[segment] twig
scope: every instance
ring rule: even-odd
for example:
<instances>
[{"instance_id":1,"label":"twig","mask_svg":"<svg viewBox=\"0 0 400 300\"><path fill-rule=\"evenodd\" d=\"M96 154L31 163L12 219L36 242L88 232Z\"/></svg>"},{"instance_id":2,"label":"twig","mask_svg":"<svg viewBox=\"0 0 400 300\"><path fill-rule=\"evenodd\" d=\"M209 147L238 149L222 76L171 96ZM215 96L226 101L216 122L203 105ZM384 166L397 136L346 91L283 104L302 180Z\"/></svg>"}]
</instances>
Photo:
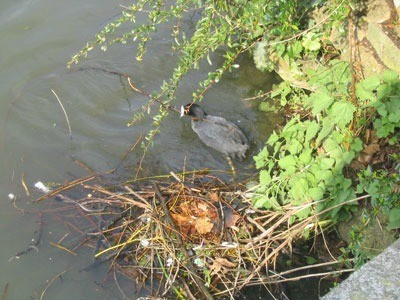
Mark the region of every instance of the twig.
<instances>
[{"instance_id":1,"label":"twig","mask_svg":"<svg viewBox=\"0 0 400 300\"><path fill-rule=\"evenodd\" d=\"M65 247L60 244L56 243L50 241L50 245L51 245L60 249L75 256L77 256L77 253L76 253L69 249Z\"/></svg>"},{"instance_id":2,"label":"twig","mask_svg":"<svg viewBox=\"0 0 400 300\"><path fill-rule=\"evenodd\" d=\"M58 96L54 90L52 88L51 90L53 94L54 94L60 105L62 109L67 122L68 127L69 131L70 138L72 141L72 133L70 124L68 116L64 107Z\"/></svg>"},{"instance_id":3,"label":"twig","mask_svg":"<svg viewBox=\"0 0 400 300\"><path fill-rule=\"evenodd\" d=\"M27 196L28 196L29 198L30 194L29 190L25 181L25 175L23 172L21 178L21 183L24 189Z\"/></svg>"},{"instance_id":4,"label":"twig","mask_svg":"<svg viewBox=\"0 0 400 300\"><path fill-rule=\"evenodd\" d=\"M42 292L40 296L40 300L42 300L47 290L56 279L60 278L63 274L67 272L67 270L65 270L61 272L52 278L48 283Z\"/></svg>"},{"instance_id":5,"label":"twig","mask_svg":"<svg viewBox=\"0 0 400 300\"><path fill-rule=\"evenodd\" d=\"M5 286L2 294L2 298L0 299L5 300L6 298L9 285L8 281Z\"/></svg>"}]
</instances>

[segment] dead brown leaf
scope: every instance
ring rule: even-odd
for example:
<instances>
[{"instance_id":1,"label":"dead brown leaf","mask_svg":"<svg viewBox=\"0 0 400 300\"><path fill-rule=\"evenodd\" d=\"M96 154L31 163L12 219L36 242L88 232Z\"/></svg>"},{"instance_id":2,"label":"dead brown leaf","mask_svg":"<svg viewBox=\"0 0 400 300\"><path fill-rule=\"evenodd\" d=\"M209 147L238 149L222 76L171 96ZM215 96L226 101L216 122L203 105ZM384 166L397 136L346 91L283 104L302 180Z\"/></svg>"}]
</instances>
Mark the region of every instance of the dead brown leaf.
<instances>
[{"instance_id":1,"label":"dead brown leaf","mask_svg":"<svg viewBox=\"0 0 400 300\"><path fill-rule=\"evenodd\" d=\"M230 228L234 226L240 218L240 215L235 212L235 211L231 209L224 211L225 219L225 226L226 228Z\"/></svg>"},{"instance_id":2,"label":"dead brown leaf","mask_svg":"<svg viewBox=\"0 0 400 300\"><path fill-rule=\"evenodd\" d=\"M173 213L169 213L171 214L171 216L178 226L184 226L184 225L192 223L192 219L189 216L180 214Z\"/></svg>"},{"instance_id":3,"label":"dead brown leaf","mask_svg":"<svg viewBox=\"0 0 400 300\"><path fill-rule=\"evenodd\" d=\"M380 151L380 145L376 143L372 143L374 144L371 144L365 147L365 148L362 152L368 155L372 155L379 151Z\"/></svg>"},{"instance_id":4,"label":"dead brown leaf","mask_svg":"<svg viewBox=\"0 0 400 300\"><path fill-rule=\"evenodd\" d=\"M201 211L206 212L209 210L209 206L207 204L200 202L197 204L197 208Z\"/></svg>"},{"instance_id":5,"label":"dead brown leaf","mask_svg":"<svg viewBox=\"0 0 400 300\"><path fill-rule=\"evenodd\" d=\"M195 220L194 225L196 229L199 234L205 234L210 233L214 225L207 216L202 218L197 218L199 219Z\"/></svg>"},{"instance_id":6,"label":"dead brown leaf","mask_svg":"<svg viewBox=\"0 0 400 300\"><path fill-rule=\"evenodd\" d=\"M210 267L211 273L211 275L214 275L220 272L226 273L227 271L227 269L231 269L236 267L236 264L231 262L228 260L224 258L218 258L220 257L213 259L213 263Z\"/></svg>"}]
</instances>

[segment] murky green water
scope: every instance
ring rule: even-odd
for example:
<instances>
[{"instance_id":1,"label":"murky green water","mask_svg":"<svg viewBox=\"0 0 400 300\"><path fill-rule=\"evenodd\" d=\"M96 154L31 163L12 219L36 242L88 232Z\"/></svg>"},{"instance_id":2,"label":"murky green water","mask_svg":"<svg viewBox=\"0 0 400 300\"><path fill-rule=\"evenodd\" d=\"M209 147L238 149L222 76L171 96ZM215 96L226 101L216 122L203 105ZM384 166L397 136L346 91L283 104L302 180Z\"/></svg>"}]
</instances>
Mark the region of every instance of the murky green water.
<instances>
[{"instance_id":1,"label":"murky green water","mask_svg":"<svg viewBox=\"0 0 400 300\"><path fill-rule=\"evenodd\" d=\"M39 211L49 209L49 203L32 204L32 200L40 194L32 187L36 181L61 183L87 174L86 170L73 161L80 160L96 171L103 171L114 167L131 144L150 127L151 120L144 120L130 129L125 125L132 115L147 101L146 97L130 92L128 87L124 88L118 77L94 70L75 71L65 69L68 59L109 20L120 11L119 4L111 1L99 1L1 0L0 5L0 121L0 189L1 193L0 228L0 295L8 284L7 299L21 299L38 298L48 284L44 299L122 299L121 295L113 285L104 283L107 267L103 266L91 271L80 271L90 263L92 252L88 249L79 250L76 257L51 246L71 230L64 223L45 214L42 239L38 247L39 252L34 250L18 259L9 260L18 252L26 248L40 226ZM208 113L224 116L240 125L253 141L253 145L246 161L236 166L241 173L252 173L252 157L266 140L274 122L255 109L257 103L240 100L253 95L255 89L268 89L271 79L255 70L249 58L241 57L241 66L208 92L203 105ZM191 130L189 120L172 115L166 121L163 130L155 141L155 146L148 154L143 165L147 174L182 170L184 163L187 170L203 168L230 170L225 160L221 155L203 145ZM146 59L140 64L134 60L133 47L117 47L112 51L102 53L96 52L79 66L101 68L131 74L137 86L148 91L155 89L171 74L176 57L170 50L170 39L168 31L161 29L150 44ZM201 72L192 73L179 85L177 106L191 101L190 97L199 79L203 78L210 66L205 66ZM128 157L125 176L134 170L142 154L139 150ZM73 139L69 138L67 125L62 110L51 90L55 91L64 105L70 121ZM16 195L15 207L7 196L10 192ZM67 271L61 278L48 282L63 271ZM27 196L22 182L26 183L31 195ZM220 60L216 55L212 61L217 65ZM192 26L191 20L187 20L186 27Z\"/></svg>"}]
</instances>

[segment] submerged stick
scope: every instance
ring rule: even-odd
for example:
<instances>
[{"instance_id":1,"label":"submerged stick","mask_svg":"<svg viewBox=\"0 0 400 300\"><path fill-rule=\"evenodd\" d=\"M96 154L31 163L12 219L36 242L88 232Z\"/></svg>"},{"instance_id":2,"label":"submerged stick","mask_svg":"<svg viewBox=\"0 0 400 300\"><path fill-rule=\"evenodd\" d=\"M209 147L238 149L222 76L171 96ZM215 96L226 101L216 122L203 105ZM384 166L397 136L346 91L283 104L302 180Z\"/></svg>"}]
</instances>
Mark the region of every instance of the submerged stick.
<instances>
[{"instance_id":1,"label":"submerged stick","mask_svg":"<svg viewBox=\"0 0 400 300\"><path fill-rule=\"evenodd\" d=\"M69 131L70 138L72 141L72 133L70 124L68 116L64 107L58 96L54 90L52 88L51 90L52 92L55 96L62 109L67 122L68 127Z\"/></svg>"},{"instance_id":2,"label":"submerged stick","mask_svg":"<svg viewBox=\"0 0 400 300\"><path fill-rule=\"evenodd\" d=\"M2 294L2 298L0 299L5 300L7 295L9 285L8 281L5 286Z\"/></svg>"}]
</instances>

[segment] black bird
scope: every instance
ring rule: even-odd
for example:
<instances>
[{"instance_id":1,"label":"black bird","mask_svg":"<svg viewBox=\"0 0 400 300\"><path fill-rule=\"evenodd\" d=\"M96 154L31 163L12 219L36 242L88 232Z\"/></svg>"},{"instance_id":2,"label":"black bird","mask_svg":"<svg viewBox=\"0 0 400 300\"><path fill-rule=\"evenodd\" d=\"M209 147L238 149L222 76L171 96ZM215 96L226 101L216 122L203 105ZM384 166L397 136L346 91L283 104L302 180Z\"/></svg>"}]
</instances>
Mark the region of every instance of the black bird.
<instances>
[{"instance_id":1,"label":"black bird","mask_svg":"<svg viewBox=\"0 0 400 300\"><path fill-rule=\"evenodd\" d=\"M204 111L202 107L194 103L190 103L181 107L181 117L187 115L192 117L191 124L192 128L204 144L224 154L230 162L230 157L234 158L236 157L241 160L245 158L245 154L249 146L249 142L246 136L237 125L221 117L209 115Z\"/></svg>"}]
</instances>

